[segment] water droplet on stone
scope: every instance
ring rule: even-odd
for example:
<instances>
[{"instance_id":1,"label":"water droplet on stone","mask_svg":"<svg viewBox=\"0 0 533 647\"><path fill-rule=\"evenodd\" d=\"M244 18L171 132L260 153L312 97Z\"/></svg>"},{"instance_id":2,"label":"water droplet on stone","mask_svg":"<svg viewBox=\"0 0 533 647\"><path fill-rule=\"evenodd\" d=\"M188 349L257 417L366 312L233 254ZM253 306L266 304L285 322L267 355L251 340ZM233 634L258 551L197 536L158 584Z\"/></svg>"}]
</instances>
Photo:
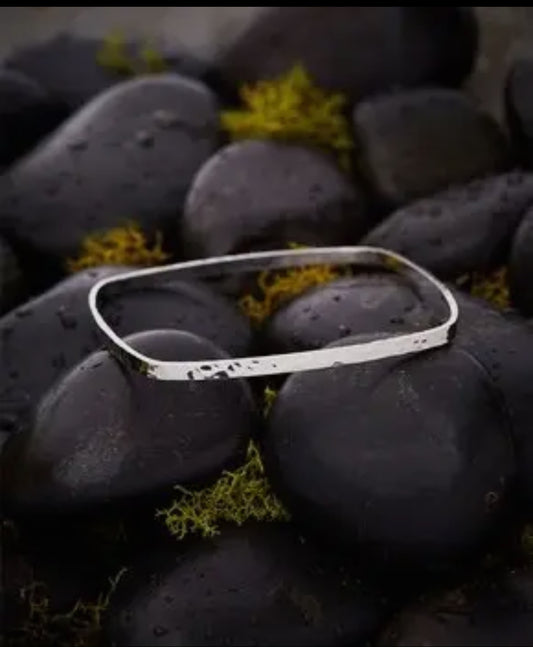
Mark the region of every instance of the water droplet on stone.
<instances>
[{"instance_id":1,"label":"water droplet on stone","mask_svg":"<svg viewBox=\"0 0 533 647\"><path fill-rule=\"evenodd\" d=\"M144 130L138 130L135 136L136 141L140 146L144 147L148 147L152 145L154 141L154 135L148 131Z\"/></svg>"},{"instance_id":2,"label":"water droplet on stone","mask_svg":"<svg viewBox=\"0 0 533 647\"><path fill-rule=\"evenodd\" d=\"M179 122L179 118L177 114L173 111L164 109L158 109L153 114L154 121L156 125L162 128L170 128L177 125Z\"/></svg>"},{"instance_id":3,"label":"water droplet on stone","mask_svg":"<svg viewBox=\"0 0 533 647\"><path fill-rule=\"evenodd\" d=\"M68 147L72 150L77 151L86 149L88 145L88 141L87 140L82 138L77 138L79 139L74 139L68 143Z\"/></svg>"},{"instance_id":4,"label":"water droplet on stone","mask_svg":"<svg viewBox=\"0 0 533 647\"><path fill-rule=\"evenodd\" d=\"M77 324L77 320L72 314L68 312L65 306L61 306L56 313L60 320L62 326L66 329L72 329L76 328Z\"/></svg>"},{"instance_id":5,"label":"water droplet on stone","mask_svg":"<svg viewBox=\"0 0 533 647\"><path fill-rule=\"evenodd\" d=\"M498 493L497 493L493 491L489 491L485 496L485 502L487 507L490 508L494 507L499 501L500 497L499 497Z\"/></svg>"},{"instance_id":6,"label":"water droplet on stone","mask_svg":"<svg viewBox=\"0 0 533 647\"><path fill-rule=\"evenodd\" d=\"M19 318L24 318L29 316L33 313L32 312L31 308L25 307L20 307L22 308L18 308L15 312L15 315Z\"/></svg>"}]
</instances>

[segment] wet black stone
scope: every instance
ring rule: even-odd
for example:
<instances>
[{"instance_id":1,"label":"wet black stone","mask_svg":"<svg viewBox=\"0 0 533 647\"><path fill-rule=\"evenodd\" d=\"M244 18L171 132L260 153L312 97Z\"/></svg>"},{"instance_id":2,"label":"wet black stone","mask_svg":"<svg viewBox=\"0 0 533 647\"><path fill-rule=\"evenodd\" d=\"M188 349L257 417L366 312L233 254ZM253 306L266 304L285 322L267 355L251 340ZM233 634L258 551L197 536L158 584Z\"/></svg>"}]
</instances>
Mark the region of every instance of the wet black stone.
<instances>
[{"instance_id":1,"label":"wet black stone","mask_svg":"<svg viewBox=\"0 0 533 647\"><path fill-rule=\"evenodd\" d=\"M515 447L519 489L525 508L526 515L533 520L533 433L531 425L533 414L533 384L531 378L533 371L533 329L522 317L508 313L501 313L482 301L455 290L455 296L459 305L459 317L454 346L464 348L480 362L492 379L494 385L502 399L508 415Z\"/></svg>"},{"instance_id":2,"label":"wet black stone","mask_svg":"<svg viewBox=\"0 0 533 647\"><path fill-rule=\"evenodd\" d=\"M15 255L7 243L0 238L0 316L12 307L24 297L25 293L25 288L23 275L19 264Z\"/></svg>"},{"instance_id":3,"label":"wet black stone","mask_svg":"<svg viewBox=\"0 0 533 647\"><path fill-rule=\"evenodd\" d=\"M359 163L377 199L387 206L399 206L457 184L505 170L507 163L507 147L504 136L496 122L478 109L461 92L440 88L426 88L384 95L361 102L354 109L355 136L359 152Z\"/></svg>"},{"instance_id":4,"label":"wet black stone","mask_svg":"<svg viewBox=\"0 0 533 647\"><path fill-rule=\"evenodd\" d=\"M514 150L522 164L530 168L533 167L533 59L519 59L510 68L507 75L505 90L505 108L507 121Z\"/></svg>"},{"instance_id":5,"label":"wet black stone","mask_svg":"<svg viewBox=\"0 0 533 647\"><path fill-rule=\"evenodd\" d=\"M277 353L320 348L339 339L352 335L379 332L392 334L423 329L436 325L445 318L439 316L440 309L434 309L432 305L424 302L423 297L412 282L398 275L373 273L342 278L309 290L280 309L268 321L263 337L263 343L270 352Z\"/></svg>"},{"instance_id":6,"label":"wet black stone","mask_svg":"<svg viewBox=\"0 0 533 647\"><path fill-rule=\"evenodd\" d=\"M491 270L506 260L514 233L524 213L533 203L533 175L516 172L475 180L465 185L451 188L426 199L422 199L395 212L363 238L363 244L385 247L401 253L435 273L445 278L455 278L467 272Z\"/></svg>"},{"instance_id":7,"label":"wet black stone","mask_svg":"<svg viewBox=\"0 0 533 647\"><path fill-rule=\"evenodd\" d=\"M348 577L323 553L298 539L290 528L271 524L225 529L219 538L198 542L182 556L150 570L148 558L132 575L128 590L119 591L111 603L104 637L113 644L128 645L241 645L274 646L363 644L377 629L384 614L384 608L376 595Z\"/></svg>"},{"instance_id":8,"label":"wet black stone","mask_svg":"<svg viewBox=\"0 0 533 647\"><path fill-rule=\"evenodd\" d=\"M169 250L177 249L176 233L186 191L195 172L215 149L217 140L217 108L214 96L204 85L177 75L168 74L126 81L99 95L73 116L40 147L11 168L0 180L0 230L26 252L41 256L61 274L66 259L78 253L83 240L89 233L122 225L127 221L135 221L149 235L161 229Z\"/></svg>"},{"instance_id":9,"label":"wet black stone","mask_svg":"<svg viewBox=\"0 0 533 647\"><path fill-rule=\"evenodd\" d=\"M445 575L481 556L482 547L498 528L505 510L507 489L516 469L504 409L483 367L469 355L449 348L404 359L394 359L290 375L274 403L265 439L265 462L272 480L295 517L315 535L360 560L374 572ZM354 336L336 343L343 346Z\"/></svg>"},{"instance_id":10,"label":"wet black stone","mask_svg":"<svg viewBox=\"0 0 533 647\"><path fill-rule=\"evenodd\" d=\"M410 87L432 83L457 85L469 74L477 49L477 28L472 10L468 8L442 7L284 7L272 9L261 16L226 49L221 60L221 68L228 78L236 83L264 79L283 73L300 61L322 87L345 92L354 100L395 87Z\"/></svg>"},{"instance_id":11,"label":"wet black stone","mask_svg":"<svg viewBox=\"0 0 533 647\"><path fill-rule=\"evenodd\" d=\"M117 266L81 272L65 280L47 292L23 304L0 319L0 430L10 434L25 426L33 409L43 394L63 372L102 345L102 341L92 320L87 301L89 289L100 279L125 269Z\"/></svg>"},{"instance_id":12,"label":"wet black stone","mask_svg":"<svg viewBox=\"0 0 533 647\"><path fill-rule=\"evenodd\" d=\"M519 309L521 313L527 316L533 315L533 288L531 280L533 273L533 208L527 212L515 233L509 257L509 285L511 293L512 303Z\"/></svg>"},{"instance_id":13,"label":"wet black stone","mask_svg":"<svg viewBox=\"0 0 533 647\"><path fill-rule=\"evenodd\" d=\"M5 507L21 512L38 511L68 512L138 497L144 498L169 491L177 484L197 486L218 477L222 471L241 459L257 420L255 406L245 381L162 382L128 371L106 351L98 351L81 362L54 385L42 400L30 426L9 440L2 455ZM228 357L225 353L209 341L188 332L161 330L143 332L126 338L139 352L164 360L197 360Z\"/></svg>"},{"instance_id":14,"label":"wet black stone","mask_svg":"<svg viewBox=\"0 0 533 647\"><path fill-rule=\"evenodd\" d=\"M126 269L109 267L81 272L65 280L52 289L4 316L0 321L0 429L11 432L24 426L29 416L43 394L62 374L89 354L102 346L103 341L92 319L87 300L90 288L99 279ZM234 356L247 355L251 336L249 324L230 303L203 285L181 282L175 282L155 288L135 289L131 287L117 291L103 292L101 308L106 320L122 336L139 331L164 328L190 331L207 338Z\"/></svg>"},{"instance_id":15,"label":"wet black stone","mask_svg":"<svg viewBox=\"0 0 533 647\"><path fill-rule=\"evenodd\" d=\"M26 47L17 49L8 56L4 63L7 67L21 71L39 82L52 95L68 106L70 110L76 110L99 93L124 80L125 76L98 63L98 54L104 43L103 39L83 38L62 33L52 38ZM169 50L156 43L154 47L161 55L165 61L169 72L174 72L190 78L201 79L212 76L213 72L209 66L187 54ZM127 40L125 46L131 61L138 62L142 43Z\"/></svg>"},{"instance_id":16,"label":"wet black stone","mask_svg":"<svg viewBox=\"0 0 533 647\"><path fill-rule=\"evenodd\" d=\"M121 293L120 291L106 302L104 297L102 310L106 319L123 335L149 329L172 329L189 331L206 338L233 356L246 355L251 342L252 332L248 321L240 311L227 299L199 282L175 281L162 286L137 290L129 289Z\"/></svg>"},{"instance_id":17,"label":"wet black stone","mask_svg":"<svg viewBox=\"0 0 533 647\"><path fill-rule=\"evenodd\" d=\"M533 634L533 570L529 569L510 571L500 579L485 583L477 590L469 591L467 595L457 590L437 596L429 601L407 609L402 612L377 643L381 647L406 647L412 645L430 645L434 647L460 647L480 645L496 645L500 647L530 647Z\"/></svg>"},{"instance_id":18,"label":"wet black stone","mask_svg":"<svg viewBox=\"0 0 533 647\"><path fill-rule=\"evenodd\" d=\"M305 147L265 141L246 141L228 146L211 158L197 174L187 197L183 222L184 249L189 256L209 256L242 252L257 249L281 248L292 242L321 245L355 242L369 226L360 190L343 174L326 155Z\"/></svg>"},{"instance_id":19,"label":"wet black stone","mask_svg":"<svg viewBox=\"0 0 533 647\"><path fill-rule=\"evenodd\" d=\"M28 151L32 147L44 136L55 128L67 115L66 107L59 102L52 99L38 83L18 72L0 67L0 169L8 165Z\"/></svg>"}]
</instances>

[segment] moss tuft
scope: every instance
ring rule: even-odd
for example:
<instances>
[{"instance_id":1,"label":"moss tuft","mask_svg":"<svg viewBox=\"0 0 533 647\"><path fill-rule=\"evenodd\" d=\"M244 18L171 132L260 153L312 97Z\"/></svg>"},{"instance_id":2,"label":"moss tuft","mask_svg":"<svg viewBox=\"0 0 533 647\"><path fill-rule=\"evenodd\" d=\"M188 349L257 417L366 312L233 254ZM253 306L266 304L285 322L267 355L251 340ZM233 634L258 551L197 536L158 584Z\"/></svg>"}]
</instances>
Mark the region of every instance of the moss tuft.
<instances>
[{"instance_id":1,"label":"moss tuft","mask_svg":"<svg viewBox=\"0 0 533 647\"><path fill-rule=\"evenodd\" d=\"M166 72L168 69L168 65L164 58L154 47L154 46L147 42L143 46L140 51L139 56L144 72L150 74L156 74Z\"/></svg>"},{"instance_id":2,"label":"moss tuft","mask_svg":"<svg viewBox=\"0 0 533 647\"><path fill-rule=\"evenodd\" d=\"M136 72L136 68L135 61L128 52L126 40L121 32L116 31L107 35L104 39L101 47L97 53L96 58L98 64L102 67L114 73L124 76L133 76Z\"/></svg>"},{"instance_id":3,"label":"moss tuft","mask_svg":"<svg viewBox=\"0 0 533 647\"><path fill-rule=\"evenodd\" d=\"M270 271L262 271L257 278L257 286L260 293L258 297L251 294L244 295L239 301L239 305L244 314L256 325L260 325L283 304L307 290L318 285L326 283L350 274L349 268L336 268L330 265L322 264L323 265L302 266L274 272ZM304 247L292 242L289 247L296 248Z\"/></svg>"},{"instance_id":4,"label":"moss tuft","mask_svg":"<svg viewBox=\"0 0 533 647\"><path fill-rule=\"evenodd\" d=\"M495 307L502 310L510 307L511 303L510 298L510 290L508 282L508 271L506 267L501 267L490 272L475 272L463 274L455 280L455 284L460 288L468 292L473 296L484 300L490 303Z\"/></svg>"},{"instance_id":5,"label":"moss tuft","mask_svg":"<svg viewBox=\"0 0 533 647\"><path fill-rule=\"evenodd\" d=\"M269 139L307 144L335 154L342 169L349 170L351 166L351 157L354 146L351 128L344 112L347 105L347 98L339 93L329 93L315 86L311 78L301 65L295 65L292 69L278 78L260 81L253 85L244 85L240 91L241 98L246 107L240 110L228 110L221 113L221 125L230 135L233 140L250 139Z\"/></svg>"},{"instance_id":6,"label":"moss tuft","mask_svg":"<svg viewBox=\"0 0 533 647\"><path fill-rule=\"evenodd\" d=\"M100 594L95 602L83 602L79 600L70 611L63 613L52 613L46 587L43 583L34 582L20 590L21 600L28 605L28 618L22 627L14 632L8 639L8 645L16 646L20 645L47 646L89 647L98 644L99 635L102 627L102 617L109 605L112 596L127 569L123 568L114 578L110 578L108 591L104 594Z\"/></svg>"},{"instance_id":7,"label":"moss tuft","mask_svg":"<svg viewBox=\"0 0 533 647\"><path fill-rule=\"evenodd\" d=\"M116 31L107 35L104 39L101 47L97 53L96 58L98 64L109 71L119 75L128 77L140 74L155 74L167 71L168 67L167 63L162 55L148 42L144 43L139 52L137 57L133 56L128 49L127 41L121 32Z\"/></svg>"},{"instance_id":8,"label":"moss tuft","mask_svg":"<svg viewBox=\"0 0 533 647\"><path fill-rule=\"evenodd\" d=\"M510 307L510 294L508 280L508 272L506 267L502 267L489 273L483 273L473 272L470 290L472 295L486 300L499 309L505 309Z\"/></svg>"},{"instance_id":9,"label":"moss tuft","mask_svg":"<svg viewBox=\"0 0 533 647\"><path fill-rule=\"evenodd\" d=\"M216 483L199 491L190 491L181 486L175 486L182 496L173 502L170 507L156 512L156 517L162 518L171 534L180 540L189 534L196 533L204 537L211 537L219 535L219 522L229 522L241 525L249 520L264 521L288 521L289 515L272 491L267 479L259 450L252 440L248 446L245 464L234 471L225 471Z\"/></svg>"},{"instance_id":10,"label":"moss tuft","mask_svg":"<svg viewBox=\"0 0 533 647\"><path fill-rule=\"evenodd\" d=\"M264 388L263 397L263 414L265 418L269 415L271 409L279 393L280 392L268 385Z\"/></svg>"},{"instance_id":11,"label":"moss tuft","mask_svg":"<svg viewBox=\"0 0 533 647\"><path fill-rule=\"evenodd\" d=\"M156 232L154 245L150 247L147 238L138 225L133 222L121 227L114 228L104 232L91 234L83 241L81 251L78 257L67 261L67 268L71 273L103 265L126 265L151 266L164 263L170 257L162 250L162 236L160 232Z\"/></svg>"}]
</instances>

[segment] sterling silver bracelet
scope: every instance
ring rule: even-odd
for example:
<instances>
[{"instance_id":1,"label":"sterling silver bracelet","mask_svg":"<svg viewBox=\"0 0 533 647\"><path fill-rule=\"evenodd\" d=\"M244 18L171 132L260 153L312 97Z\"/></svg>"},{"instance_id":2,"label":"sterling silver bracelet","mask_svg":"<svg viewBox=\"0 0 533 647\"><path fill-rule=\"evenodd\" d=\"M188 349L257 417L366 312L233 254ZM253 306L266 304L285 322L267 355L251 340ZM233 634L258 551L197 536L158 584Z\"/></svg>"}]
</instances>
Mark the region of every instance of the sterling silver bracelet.
<instances>
[{"instance_id":1,"label":"sterling silver bracelet","mask_svg":"<svg viewBox=\"0 0 533 647\"><path fill-rule=\"evenodd\" d=\"M106 344L110 351L128 367L150 378L167 381L178 381L247 378L328 368L344 365L357 364L424 351L447 344L452 339L458 317L458 306L450 290L429 272L397 253L381 248L357 246L311 248L257 252L187 261L164 266L131 271L100 280L92 288L89 294L89 307L96 324L104 335ZM448 316L442 323L427 329L365 342L307 351L273 355L194 361L161 361L144 355L133 348L111 329L97 306L103 291L110 286L135 282L135 287L152 286L155 278L168 280L199 279L219 276L226 271L239 272L251 272L326 263L335 265L360 264L384 269L408 276L416 283L431 288L447 304Z\"/></svg>"}]
</instances>

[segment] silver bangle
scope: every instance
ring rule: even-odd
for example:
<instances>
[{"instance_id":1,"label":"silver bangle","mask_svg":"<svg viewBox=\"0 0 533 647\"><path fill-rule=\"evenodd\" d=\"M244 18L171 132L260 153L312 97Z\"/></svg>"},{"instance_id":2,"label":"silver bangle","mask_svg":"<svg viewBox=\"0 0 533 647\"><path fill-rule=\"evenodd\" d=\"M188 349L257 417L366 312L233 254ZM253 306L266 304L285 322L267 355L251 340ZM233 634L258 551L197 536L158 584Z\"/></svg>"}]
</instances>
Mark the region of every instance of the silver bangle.
<instances>
[{"instance_id":1,"label":"silver bangle","mask_svg":"<svg viewBox=\"0 0 533 647\"><path fill-rule=\"evenodd\" d=\"M131 271L100 280L92 288L89 294L89 307L96 324L104 335L106 344L110 351L129 367L150 378L167 381L179 381L244 378L305 371L367 362L419 352L445 345L452 339L458 317L458 307L452 292L430 273L399 254L382 248L355 246L312 248L257 252L187 261L169 265ZM162 361L146 356L134 349L111 329L98 308L98 303L102 290L110 285L135 281L136 287L153 284L153 277L169 279L195 279L220 276L224 269L251 272L324 263L337 265L360 264L380 267L411 276L417 282L424 281L439 294L446 304L449 312L448 317L444 322L428 329L366 342L322 349L273 355L194 361Z\"/></svg>"}]
</instances>

